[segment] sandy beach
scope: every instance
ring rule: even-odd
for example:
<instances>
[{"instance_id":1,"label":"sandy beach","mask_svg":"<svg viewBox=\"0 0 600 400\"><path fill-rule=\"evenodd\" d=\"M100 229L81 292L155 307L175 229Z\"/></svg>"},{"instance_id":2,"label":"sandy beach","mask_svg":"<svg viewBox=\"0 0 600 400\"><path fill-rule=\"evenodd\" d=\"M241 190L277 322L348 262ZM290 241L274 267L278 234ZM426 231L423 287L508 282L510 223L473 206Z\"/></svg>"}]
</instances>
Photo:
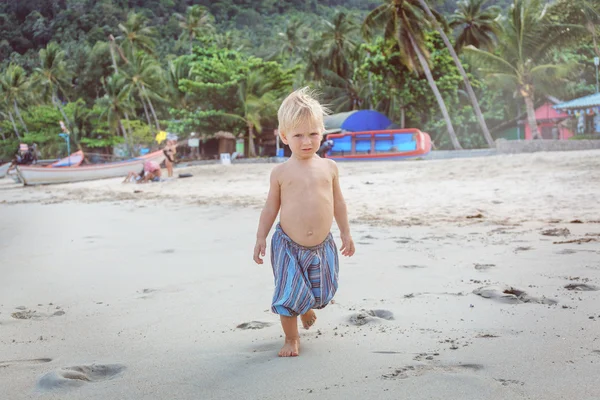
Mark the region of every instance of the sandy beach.
<instances>
[{"instance_id":1,"label":"sandy beach","mask_svg":"<svg viewBox=\"0 0 600 400\"><path fill-rule=\"evenodd\" d=\"M340 262L340 288L333 304L318 312L317 325L301 334L301 356L290 360L275 357L283 341L278 317L269 311L273 285L270 263L254 265L252 252L259 213L268 189L268 175L274 164L209 165L175 170L193 177L142 185L122 184L120 179L24 188L7 179L0 180L0 399L353 399L538 400L600 399L600 151L580 151L427 161L339 163L357 254Z\"/></svg>"}]
</instances>

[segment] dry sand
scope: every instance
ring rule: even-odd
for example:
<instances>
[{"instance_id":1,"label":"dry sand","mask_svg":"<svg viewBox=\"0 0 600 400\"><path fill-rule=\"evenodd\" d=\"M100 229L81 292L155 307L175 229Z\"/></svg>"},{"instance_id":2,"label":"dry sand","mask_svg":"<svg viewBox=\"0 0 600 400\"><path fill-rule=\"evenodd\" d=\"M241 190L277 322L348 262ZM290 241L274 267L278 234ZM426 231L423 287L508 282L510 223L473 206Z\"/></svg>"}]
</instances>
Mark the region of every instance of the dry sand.
<instances>
[{"instance_id":1,"label":"dry sand","mask_svg":"<svg viewBox=\"0 0 600 400\"><path fill-rule=\"evenodd\" d=\"M0 182L0 399L283 399L307 398L348 399L600 399L600 150L433 161L339 164L358 254L341 262L340 287L334 303L319 312L316 327L302 333L301 357L281 360L275 356L282 342L278 318L269 311L273 282L269 265L257 266L250 261L258 215L267 190L268 174L273 164L209 166L175 170L193 173L194 177L144 185L122 185L118 179L24 189L5 179Z\"/></svg>"}]
</instances>

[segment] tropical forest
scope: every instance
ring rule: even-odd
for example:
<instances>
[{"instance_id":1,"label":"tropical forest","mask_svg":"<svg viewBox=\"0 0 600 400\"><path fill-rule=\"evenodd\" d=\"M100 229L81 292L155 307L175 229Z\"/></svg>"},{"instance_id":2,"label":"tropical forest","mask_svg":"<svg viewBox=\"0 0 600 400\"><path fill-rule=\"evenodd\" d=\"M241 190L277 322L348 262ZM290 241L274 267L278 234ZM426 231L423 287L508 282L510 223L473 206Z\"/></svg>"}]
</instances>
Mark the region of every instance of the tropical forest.
<instances>
[{"instance_id":1,"label":"tropical forest","mask_svg":"<svg viewBox=\"0 0 600 400\"><path fill-rule=\"evenodd\" d=\"M597 74L593 59L600 56L600 0L105 0L1 0L0 5L0 158L11 159L22 143L35 144L44 158L63 157L69 148L111 156L118 148L128 156L136 156L141 148L157 147L157 135L164 130L186 140L192 133L201 140L210 140L219 131L231 132L239 140L244 140L246 157L268 157L277 125L277 110L283 98L293 90L307 86L318 91L321 100L333 114L355 110L375 110L387 116L399 128L417 128L430 134L436 149L492 148L508 129L529 120L533 136L539 136L533 111L551 97L565 101L595 93ZM68 144L60 133L68 130Z\"/></svg>"}]
</instances>

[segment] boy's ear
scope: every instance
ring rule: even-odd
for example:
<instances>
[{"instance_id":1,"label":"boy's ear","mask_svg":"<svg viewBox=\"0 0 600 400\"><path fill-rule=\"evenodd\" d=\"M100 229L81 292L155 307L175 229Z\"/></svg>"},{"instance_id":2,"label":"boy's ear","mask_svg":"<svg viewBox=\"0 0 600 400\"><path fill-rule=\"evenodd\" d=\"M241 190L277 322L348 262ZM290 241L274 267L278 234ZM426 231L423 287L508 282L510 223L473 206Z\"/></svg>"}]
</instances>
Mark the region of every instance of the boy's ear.
<instances>
[{"instance_id":1,"label":"boy's ear","mask_svg":"<svg viewBox=\"0 0 600 400\"><path fill-rule=\"evenodd\" d=\"M279 131L279 135L283 143L287 145L289 144L286 136L284 132L283 131Z\"/></svg>"}]
</instances>

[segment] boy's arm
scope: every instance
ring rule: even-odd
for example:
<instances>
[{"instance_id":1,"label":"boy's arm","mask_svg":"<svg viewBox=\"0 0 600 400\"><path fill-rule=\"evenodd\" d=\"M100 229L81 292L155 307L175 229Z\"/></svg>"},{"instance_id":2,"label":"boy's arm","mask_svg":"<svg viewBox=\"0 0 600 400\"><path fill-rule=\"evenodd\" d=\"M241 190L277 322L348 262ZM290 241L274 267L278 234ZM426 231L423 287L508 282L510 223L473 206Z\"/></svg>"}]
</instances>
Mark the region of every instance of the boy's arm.
<instances>
[{"instance_id":1,"label":"boy's arm","mask_svg":"<svg viewBox=\"0 0 600 400\"><path fill-rule=\"evenodd\" d=\"M263 261L261 257L265 257L266 247L266 239L279 212L280 206L280 198L279 165L272 170L270 178L270 187L266 202L260 217L256 238L256 244L254 250L254 261L258 264L263 264Z\"/></svg>"},{"instance_id":2,"label":"boy's arm","mask_svg":"<svg viewBox=\"0 0 600 400\"><path fill-rule=\"evenodd\" d=\"M334 175L333 182L334 215L337 224L340 230L340 235L342 242L341 253L345 256L352 256L355 251L355 246L350 233L350 229L347 212L347 208L341 189L339 182L339 171L335 162L331 160Z\"/></svg>"}]
</instances>

